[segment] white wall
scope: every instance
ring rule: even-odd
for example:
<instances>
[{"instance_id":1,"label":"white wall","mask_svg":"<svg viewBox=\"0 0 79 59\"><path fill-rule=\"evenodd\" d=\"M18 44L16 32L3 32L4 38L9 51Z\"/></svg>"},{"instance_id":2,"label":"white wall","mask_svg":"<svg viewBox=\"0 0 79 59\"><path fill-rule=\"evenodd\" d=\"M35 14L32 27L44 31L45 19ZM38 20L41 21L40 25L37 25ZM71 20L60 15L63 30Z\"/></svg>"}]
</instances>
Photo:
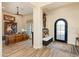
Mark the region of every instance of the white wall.
<instances>
[{"instance_id":1,"label":"white wall","mask_svg":"<svg viewBox=\"0 0 79 59\"><path fill-rule=\"evenodd\" d=\"M20 32L23 27L22 24L23 26L23 19L25 21L22 16L13 15L13 14L5 12L3 12L3 16L5 14L10 15L15 17L15 22L17 22L17 31Z\"/></svg>"},{"instance_id":2,"label":"white wall","mask_svg":"<svg viewBox=\"0 0 79 59\"><path fill-rule=\"evenodd\" d=\"M26 25L24 25L25 27L25 29L27 29L29 25L29 23L33 23L33 14L29 14L29 15L24 16L24 20L26 20Z\"/></svg>"},{"instance_id":3,"label":"white wall","mask_svg":"<svg viewBox=\"0 0 79 59\"><path fill-rule=\"evenodd\" d=\"M33 14L27 14L29 15L25 15L24 18L28 21L29 20L33 20Z\"/></svg>"},{"instance_id":4,"label":"white wall","mask_svg":"<svg viewBox=\"0 0 79 59\"><path fill-rule=\"evenodd\" d=\"M2 56L2 3L0 1L0 56Z\"/></svg>"},{"instance_id":5,"label":"white wall","mask_svg":"<svg viewBox=\"0 0 79 59\"><path fill-rule=\"evenodd\" d=\"M32 17L34 17L32 15L26 15L22 17L22 16L14 15L10 13L7 13L7 12L3 12L3 16L4 14L10 15L15 17L15 21L17 23L17 32L21 32L22 29L25 29L26 30L27 27L27 22L28 20L32 20ZM3 32L4 32L4 31ZM4 33L3 34L4 34Z\"/></svg>"},{"instance_id":6,"label":"white wall","mask_svg":"<svg viewBox=\"0 0 79 59\"><path fill-rule=\"evenodd\" d=\"M54 24L57 19L62 18L66 19L68 23L68 43L71 44L75 44L75 39L77 35L76 34L78 31L79 33L79 3L77 3L75 4L67 5L53 10L52 9L49 13L48 11L47 18L47 26L49 29L49 34L54 37Z\"/></svg>"}]
</instances>

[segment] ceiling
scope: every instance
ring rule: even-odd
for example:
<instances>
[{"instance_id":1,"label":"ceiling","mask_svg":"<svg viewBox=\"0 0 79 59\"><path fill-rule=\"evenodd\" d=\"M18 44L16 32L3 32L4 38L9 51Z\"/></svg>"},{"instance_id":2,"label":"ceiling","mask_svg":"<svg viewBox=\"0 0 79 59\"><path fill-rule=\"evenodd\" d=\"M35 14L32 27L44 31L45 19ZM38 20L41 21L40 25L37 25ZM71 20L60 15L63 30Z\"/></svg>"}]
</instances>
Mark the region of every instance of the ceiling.
<instances>
[{"instance_id":1,"label":"ceiling","mask_svg":"<svg viewBox=\"0 0 79 59\"><path fill-rule=\"evenodd\" d=\"M55 2L51 4L49 4L43 7L44 11L51 11L53 9L57 8L70 4L72 4L72 2Z\"/></svg>"},{"instance_id":2,"label":"ceiling","mask_svg":"<svg viewBox=\"0 0 79 59\"><path fill-rule=\"evenodd\" d=\"M42 7L49 4L54 3L52 2L29 2L35 6Z\"/></svg>"},{"instance_id":3,"label":"ceiling","mask_svg":"<svg viewBox=\"0 0 79 59\"><path fill-rule=\"evenodd\" d=\"M16 14L17 10L16 6L17 8L17 5L20 9L18 10L20 10L20 14L25 15L34 13L33 12L32 7L34 6L37 6L42 7L43 5L43 9L46 11L49 11L55 8L58 8L62 6L70 4L72 2L38 2L40 3L36 2L4 2L2 3L3 9L3 11L10 12L8 13ZM32 5L33 5L33 6L32 6Z\"/></svg>"},{"instance_id":4,"label":"ceiling","mask_svg":"<svg viewBox=\"0 0 79 59\"><path fill-rule=\"evenodd\" d=\"M32 8L30 4L28 3L30 2L24 3L26 2L4 2L2 3L3 9L3 11L10 12L8 13L16 14L17 12L17 5L19 8L19 13L24 15L29 14L33 13L32 12Z\"/></svg>"}]
</instances>

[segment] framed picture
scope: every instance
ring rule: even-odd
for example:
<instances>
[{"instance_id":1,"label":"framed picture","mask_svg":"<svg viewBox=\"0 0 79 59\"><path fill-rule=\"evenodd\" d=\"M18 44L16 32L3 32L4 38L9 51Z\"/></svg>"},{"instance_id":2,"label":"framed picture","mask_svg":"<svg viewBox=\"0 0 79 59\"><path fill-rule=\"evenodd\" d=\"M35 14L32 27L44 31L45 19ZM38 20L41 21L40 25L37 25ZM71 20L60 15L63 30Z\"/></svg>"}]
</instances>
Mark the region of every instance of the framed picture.
<instances>
[{"instance_id":1,"label":"framed picture","mask_svg":"<svg viewBox=\"0 0 79 59\"><path fill-rule=\"evenodd\" d=\"M5 35L8 34L6 35L15 34L17 31L17 23L11 22L5 22L4 25L4 33Z\"/></svg>"},{"instance_id":2,"label":"framed picture","mask_svg":"<svg viewBox=\"0 0 79 59\"><path fill-rule=\"evenodd\" d=\"M15 17L13 16L8 15L4 15L4 20L7 21L15 21Z\"/></svg>"}]
</instances>

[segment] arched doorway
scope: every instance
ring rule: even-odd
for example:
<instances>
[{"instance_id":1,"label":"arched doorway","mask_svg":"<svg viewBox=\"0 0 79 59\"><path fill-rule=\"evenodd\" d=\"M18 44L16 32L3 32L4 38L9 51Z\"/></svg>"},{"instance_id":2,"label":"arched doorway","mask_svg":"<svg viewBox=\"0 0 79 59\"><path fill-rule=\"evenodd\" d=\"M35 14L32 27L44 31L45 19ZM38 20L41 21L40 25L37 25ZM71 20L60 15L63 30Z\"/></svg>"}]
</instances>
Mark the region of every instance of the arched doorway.
<instances>
[{"instance_id":1,"label":"arched doorway","mask_svg":"<svg viewBox=\"0 0 79 59\"><path fill-rule=\"evenodd\" d=\"M60 41L68 43L67 42L67 38L68 26L67 21L64 19L58 19L55 23L55 41Z\"/></svg>"}]
</instances>

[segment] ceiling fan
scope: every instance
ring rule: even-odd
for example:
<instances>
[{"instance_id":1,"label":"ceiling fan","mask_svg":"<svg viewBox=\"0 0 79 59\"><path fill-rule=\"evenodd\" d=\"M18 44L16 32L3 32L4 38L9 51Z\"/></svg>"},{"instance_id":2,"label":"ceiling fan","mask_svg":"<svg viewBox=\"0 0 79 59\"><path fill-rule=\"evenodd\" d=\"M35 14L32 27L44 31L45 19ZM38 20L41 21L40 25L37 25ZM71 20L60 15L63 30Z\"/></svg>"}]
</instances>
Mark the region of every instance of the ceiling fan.
<instances>
[{"instance_id":1,"label":"ceiling fan","mask_svg":"<svg viewBox=\"0 0 79 59\"><path fill-rule=\"evenodd\" d=\"M18 6L16 7L17 9L16 15L22 16L24 15L20 14L19 7Z\"/></svg>"}]
</instances>

